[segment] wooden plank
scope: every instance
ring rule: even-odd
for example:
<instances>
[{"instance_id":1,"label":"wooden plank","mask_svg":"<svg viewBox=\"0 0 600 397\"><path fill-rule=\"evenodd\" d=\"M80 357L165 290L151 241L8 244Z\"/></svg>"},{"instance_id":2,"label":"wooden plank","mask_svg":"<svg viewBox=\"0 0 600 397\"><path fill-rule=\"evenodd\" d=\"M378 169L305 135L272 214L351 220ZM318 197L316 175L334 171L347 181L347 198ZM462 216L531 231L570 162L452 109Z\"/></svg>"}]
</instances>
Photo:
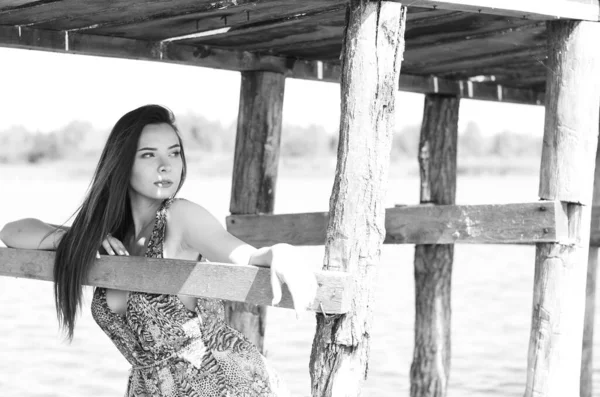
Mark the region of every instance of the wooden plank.
<instances>
[{"instance_id":1,"label":"wooden plank","mask_svg":"<svg viewBox=\"0 0 600 397\"><path fill-rule=\"evenodd\" d=\"M116 35L129 38L157 40L194 34L211 32L221 28L229 28L232 32L242 27L252 28L267 25L272 25L273 29L277 29L276 25L287 21L302 20L310 20L316 15L336 7L345 7L347 0L307 0L300 2L291 2L287 0L239 1L226 6L215 7L215 3L206 4L202 7L198 6L193 11L184 13L178 10L171 10L143 18L131 15L91 26L89 31L93 34L108 35Z\"/></svg>"},{"instance_id":2,"label":"wooden plank","mask_svg":"<svg viewBox=\"0 0 600 397\"><path fill-rule=\"evenodd\" d=\"M442 64L446 62L451 63L456 59L480 56L486 58L492 57L496 54L503 54L522 49L545 45L546 37L544 24L533 24L521 29L510 29L504 32L494 32L491 36L489 31L481 34L474 34L467 39L454 39L440 40L439 42L417 46L408 46L405 58L413 67L427 67L438 63ZM478 60L473 58L472 63L474 67L478 66Z\"/></svg>"},{"instance_id":3,"label":"wooden plank","mask_svg":"<svg viewBox=\"0 0 600 397\"><path fill-rule=\"evenodd\" d=\"M26 8L32 7L36 7L40 5L59 1L61 0L3 0L0 7L0 13L14 12L14 11Z\"/></svg>"},{"instance_id":4,"label":"wooden plank","mask_svg":"<svg viewBox=\"0 0 600 397\"><path fill-rule=\"evenodd\" d=\"M415 282L415 338L413 360L410 371L411 386L410 391L411 397L445 397L450 373L451 351L451 286L454 245L427 245L415 246L414 272ZM458 124L460 100L456 97L427 95L425 99L423 121L421 129L418 155L421 181L420 204L451 205L455 204L458 134Z\"/></svg>"},{"instance_id":5,"label":"wooden plank","mask_svg":"<svg viewBox=\"0 0 600 397\"><path fill-rule=\"evenodd\" d=\"M464 55L456 56L438 64L418 62L410 66L416 68L421 68L426 73L430 73L435 75L444 74L449 74L457 75L471 73L493 75L492 73L479 71L473 72L474 70L488 68L488 69L495 68L500 71L520 62L521 74L525 71L529 72L534 65L545 70L543 62L546 60L546 47L537 45L532 47L520 47L517 49L511 49L507 51L498 51L483 53L479 53L476 55Z\"/></svg>"},{"instance_id":6,"label":"wooden plank","mask_svg":"<svg viewBox=\"0 0 600 397\"><path fill-rule=\"evenodd\" d=\"M103 256L92 268L87 280L84 284L108 288L162 294L178 294L191 296L224 299L263 305L271 305L272 295L270 284L270 269L261 267L167 259L154 259L130 256ZM14 277L48 281L53 281L54 252L33 250L23 250L0 248L0 276ZM351 281L348 273L331 271L319 271L315 273L319 285L316 297L311 309L319 312L321 302L325 311L329 313L344 313L348 310L351 297ZM284 284L282 302L276 307L293 308L291 296Z\"/></svg>"},{"instance_id":7,"label":"wooden plank","mask_svg":"<svg viewBox=\"0 0 600 397\"><path fill-rule=\"evenodd\" d=\"M600 24L591 22L567 21L548 22L548 67L545 127L539 190L541 199L561 200L566 208L569 229L569 240L561 243L537 244L536 249L532 320L528 356L527 382L524 397L547 397L578 396L580 389L580 368L582 357L582 343L586 293L587 266L590 231L592 193L598 133L600 97L600 47L596 44L600 33Z\"/></svg>"},{"instance_id":8,"label":"wooden plank","mask_svg":"<svg viewBox=\"0 0 600 397\"><path fill-rule=\"evenodd\" d=\"M267 23L243 25L219 34L181 41L182 43L194 45L198 44L230 48L237 48L249 51L260 51L272 53L278 53L279 48L293 48L296 43L312 43L317 44L322 40L336 40L341 48L344 25L345 5L329 8L297 18L285 18ZM333 57L339 57L339 51L330 55Z\"/></svg>"},{"instance_id":9,"label":"wooden plank","mask_svg":"<svg viewBox=\"0 0 600 397\"><path fill-rule=\"evenodd\" d=\"M568 235L567 219L563 207L559 202L542 201L532 203L493 205L429 205L407 206L386 209L385 221L386 235L384 243L391 244L534 244L542 242L552 242L565 241ZM249 215L229 216L226 221L228 229L231 233L257 247L286 242L295 245L324 245L329 213L307 213L268 215Z\"/></svg>"},{"instance_id":10,"label":"wooden plank","mask_svg":"<svg viewBox=\"0 0 600 397\"><path fill-rule=\"evenodd\" d=\"M481 13L540 20L554 20L559 18L594 21L600 21L600 5L598 0L546 0L542 1L536 0L420 0L415 4L421 7L428 7L436 9L453 10L475 13Z\"/></svg>"},{"instance_id":11,"label":"wooden plank","mask_svg":"<svg viewBox=\"0 0 600 397\"><path fill-rule=\"evenodd\" d=\"M406 7L390 2L366 2L362 0L351 0L348 8L342 60L340 138L336 171L330 205L330 212L325 249L324 270L346 270L353 276L355 288L349 315L328 317L317 314L317 327L309 365L311 377L312 395L322 397L342 396L347 397L360 396L362 386L367 376L373 302L377 266L385 234L383 201L385 196L397 89L404 47L404 33L406 21Z\"/></svg>"},{"instance_id":12,"label":"wooden plank","mask_svg":"<svg viewBox=\"0 0 600 397\"><path fill-rule=\"evenodd\" d=\"M272 213L275 201L275 190L279 158L282 123L282 115L285 85L285 77L281 74L269 72L242 72L233 172L230 208L231 214L245 214ZM248 337L261 353L265 353L264 342L267 313L267 307L237 302L226 302L226 319L230 325Z\"/></svg>"},{"instance_id":13,"label":"wooden plank","mask_svg":"<svg viewBox=\"0 0 600 397\"><path fill-rule=\"evenodd\" d=\"M54 30L65 30L98 23L103 21L135 17L142 18L160 12L164 12L171 9L184 14L196 9L205 7L213 2L206 0L172 0L168 2L140 0L120 0L84 2L77 0L39 0L14 8L0 9L0 24L9 25L21 25L30 26L37 25Z\"/></svg>"}]
</instances>

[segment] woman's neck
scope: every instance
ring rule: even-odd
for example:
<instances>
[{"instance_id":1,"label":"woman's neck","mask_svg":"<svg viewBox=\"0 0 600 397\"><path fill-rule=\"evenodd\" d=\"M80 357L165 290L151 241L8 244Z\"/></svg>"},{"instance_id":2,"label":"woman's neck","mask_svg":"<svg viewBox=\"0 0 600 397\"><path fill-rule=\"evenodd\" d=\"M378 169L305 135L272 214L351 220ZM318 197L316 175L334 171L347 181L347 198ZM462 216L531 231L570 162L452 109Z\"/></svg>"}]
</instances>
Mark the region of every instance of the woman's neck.
<instances>
[{"instance_id":1,"label":"woman's neck","mask_svg":"<svg viewBox=\"0 0 600 397\"><path fill-rule=\"evenodd\" d=\"M130 202L133 221L133 236L136 240L146 234L148 227L153 224L156 216L156 213L162 204L162 200L154 200L142 197L134 193L130 192Z\"/></svg>"}]
</instances>

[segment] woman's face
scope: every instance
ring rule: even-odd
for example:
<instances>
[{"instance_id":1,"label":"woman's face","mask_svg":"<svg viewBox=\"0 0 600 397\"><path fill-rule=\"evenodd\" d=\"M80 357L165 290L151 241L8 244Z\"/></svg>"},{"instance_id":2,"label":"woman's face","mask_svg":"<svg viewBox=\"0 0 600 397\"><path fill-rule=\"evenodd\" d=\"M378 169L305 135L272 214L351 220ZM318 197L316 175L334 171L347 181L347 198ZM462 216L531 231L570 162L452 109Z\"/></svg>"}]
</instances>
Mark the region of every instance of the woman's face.
<instances>
[{"instance_id":1,"label":"woman's face","mask_svg":"<svg viewBox=\"0 0 600 397\"><path fill-rule=\"evenodd\" d=\"M131 175L130 186L134 193L152 199L165 199L174 195L179 187L183 166L180 143L176 133L170 125L162 123L160 124L150 124L144 127L139 139Z\"/></svg>"}]
</instances>

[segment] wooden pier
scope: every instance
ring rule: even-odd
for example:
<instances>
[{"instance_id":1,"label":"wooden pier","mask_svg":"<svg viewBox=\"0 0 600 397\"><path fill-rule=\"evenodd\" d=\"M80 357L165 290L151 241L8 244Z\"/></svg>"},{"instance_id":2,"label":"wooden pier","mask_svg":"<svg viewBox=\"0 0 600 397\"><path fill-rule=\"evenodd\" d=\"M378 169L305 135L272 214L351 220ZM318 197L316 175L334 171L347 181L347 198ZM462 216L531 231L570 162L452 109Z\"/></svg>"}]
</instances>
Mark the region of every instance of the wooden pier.
<instances>
[{"instance_id":1,"label":"wooden pier","mask_svg":"<svg viewBox=\"0 0 600 397\"><path fill-rule=\"evenodd\" d=\"M148 2L144 0L120 0L105 2L11 0L0 3L0 46L35 50L155 61L239 71L242 77L228 230L253 245L264 246L279 242L326 246L323 270L317 274L320 289L312 308L318 320L310 363L313 397L358 396L367 373L373 288L377 265L384 244L416 244L414 264L416 289L415 348L410 374L412 397L445 397L451 369L451 280L454 244L536 244L535 279L525 397L591 396L593 323L596 270L600 243L600 175L597 165L600 98L600 0L421 0L412 2L351 0L249 0ZM458 115L461 98L546 106L538 202L501 205L460 205L455 202ZM338 158L329 213L274 214L285 80L291 78L341 83L341 107ZM91 285L151 292L178 293L231 300L227 310L228 321L247 335L262 349L266 320L264 306L270 302L271 291L264 269L213 263L116 257L100 261L86 282ZM426 94L419 150L421 185L419 206L383 208L395 111L400 112L395 100L398 89ZM0 248L0 275L50 280L54 253ZM285 294L281 306L290 307L289 296Z\"/></svg>"}]
</instances>

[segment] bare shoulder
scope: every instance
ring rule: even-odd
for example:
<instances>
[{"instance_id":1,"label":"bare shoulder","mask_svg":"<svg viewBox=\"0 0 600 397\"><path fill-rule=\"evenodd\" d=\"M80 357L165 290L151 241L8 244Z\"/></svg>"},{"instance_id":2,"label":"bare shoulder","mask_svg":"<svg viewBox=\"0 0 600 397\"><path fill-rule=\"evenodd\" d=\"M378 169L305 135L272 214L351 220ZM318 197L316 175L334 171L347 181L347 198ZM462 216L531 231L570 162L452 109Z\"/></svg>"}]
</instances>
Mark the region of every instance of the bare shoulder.
<instances>
[{"instance_id":1,"label":"bare shoulder","mask_svg":"<svg viewBox=\"0 0 600 397\"><path fill-rule=\"evenodd\" d=\"M187 229L192 225L205 222L210 221L213 217L205 208L198 204L189 200L181 198L174 200L170 207L167 216L171 227L174 227L183 231Z\"/></svg>"},{"instance_id":2,"label":"bare shoulder","mask_svg":"<svg viewBox=\"0 0 600 397\"><path fill-rule=\"evenodd\" d=\"M170 226L184 250L188 250L201 253L207 257L221 259L225 257L221 254L218 247L223 245L229 235L223 226L210 212L200 205L191 201L183 199L178 199L172 203L167 216Z\"/></svg>"},{"instance_id":3,"label":"bare shoulder","mask_svg":"<svg viewBox=\"0 0 600 397\"><path fill-rule=\"evenodd\" d=\"M185 218L196 215L200 216L205 215L211 215L205 208L198 204L192 201L183 198L179 198L174 200L169 208L170 212L174 218L173 219Z\"/></svg>"}]
</instances>

